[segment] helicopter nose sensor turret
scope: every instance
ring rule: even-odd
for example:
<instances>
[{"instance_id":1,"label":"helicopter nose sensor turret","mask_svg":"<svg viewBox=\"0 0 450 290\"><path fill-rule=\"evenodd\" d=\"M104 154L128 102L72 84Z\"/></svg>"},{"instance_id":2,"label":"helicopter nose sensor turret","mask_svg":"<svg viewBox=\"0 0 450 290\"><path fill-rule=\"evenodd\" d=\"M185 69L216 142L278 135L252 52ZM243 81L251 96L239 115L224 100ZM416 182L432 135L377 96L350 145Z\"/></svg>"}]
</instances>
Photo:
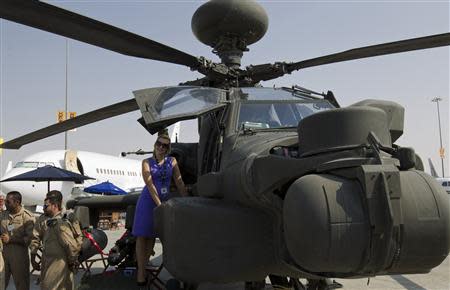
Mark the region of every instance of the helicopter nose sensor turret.
<instances>
[{"instance_id":1,"label":"helicopter nose sensor turret","mask_svg":"<svg viewBox=\"0 0 450 290\"><path fill-rule=\"evenodd\" d=\"M256 42L262 38L266 32L268 27L268 16L263 7L253 0L244 1L240 0L212 0L200 6L192 17L191 26L194 34L198 40L207 45L213 47L213 52L218 54L224 64L233 67L239 67L240 65L243 52L248 50L247 46Z\"/></svg>"}]
</instances>

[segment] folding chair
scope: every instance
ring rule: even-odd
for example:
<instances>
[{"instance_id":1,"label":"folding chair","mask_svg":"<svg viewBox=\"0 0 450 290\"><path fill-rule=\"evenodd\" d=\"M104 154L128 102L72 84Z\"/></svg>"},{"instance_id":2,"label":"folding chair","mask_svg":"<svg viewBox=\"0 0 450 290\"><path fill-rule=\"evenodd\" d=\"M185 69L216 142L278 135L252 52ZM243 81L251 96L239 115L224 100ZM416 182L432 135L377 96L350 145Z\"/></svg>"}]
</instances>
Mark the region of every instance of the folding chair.
<instances>
[{"instance_id":1,"label":"folding chair","mask_svg":"<svg viewBox=\"0 0 450 290\"><path fill-rule=\"evenodd\" d=\"M83 276L91 274L91 268L93 264L99 261L101 261L104 267L102 273L105 273L108 267L109 267L108 258L108 254L103 252L103 251L92 236L87 230L82 230L83 234L85 238L89 239L89 242L90 240L92 246L96 249L98 253L92 257L80 263L80 267L84 270L84 272ZM98 255L100 255L100 257L94 258Z\"/></svg>"},{"instance_id":2,"label":"folding chair","mask_svg":"<svg viewBox=\"0 0 450 290\"><path fill-rule=\"evenodd\" d=\"M159 277L159 275L163 268L163 263L162 263L158 266L148 265L146 266L147 282L148 280L147 287L149 289L151 289L151 285L157 289L161 290L165 290L165 284ZM131 234L134 220L136 206L131 205L127 207L126 214L126 220L125 227Z\"/></svg>"},{"instance_id":3,"label":"folding chair","mask_svg":"<svg viewBox=\"0 0 450 290\"><path fill-rule=\"evenodd\" d=\"M148 283L147 286L150 290L151 285L158 289L161 290L165 290L165 284L159 277L159 275L163 268L163 263L162 263L158 266L147 265L146 270L147 275L147 279Z\"/></svg>"},{"instance_id":4,"label":"folding chair","mask_svg":"<svg viewBox=\"0 0 450 290\"><path fill-rule=\"evenodd\" d=\"M37 260L36 262L40 265L38 266L43 266L41 265L42 263L42 247L38 247L40 248L38 249L36 255ZM30 274L32 274L36 271L33 267L32 270L31 269Z\"/></svg>"},{"instance_id":5,"label":"folding chair","mask_svg":"<svg viewBox=\"0 0 450 290\"><path fill-rule=\"evenodd\" d=\"M97 253L92 257L80 263L80 267L84 272L83 276L86 275L91 274L91 268L96 262L101 261L104 267L103 272L105 272L109 265L107 261L108 254L104 253L102 249L95 240L92 235L88 230L90 225L89 216L89 208L84 206L78 206L74 208L74 213L75 218L79 221L81 229L85 239L88 239L91 245L96 249ZM101 257L95 257L99 255Z\"/></svg>"}]
</instances>

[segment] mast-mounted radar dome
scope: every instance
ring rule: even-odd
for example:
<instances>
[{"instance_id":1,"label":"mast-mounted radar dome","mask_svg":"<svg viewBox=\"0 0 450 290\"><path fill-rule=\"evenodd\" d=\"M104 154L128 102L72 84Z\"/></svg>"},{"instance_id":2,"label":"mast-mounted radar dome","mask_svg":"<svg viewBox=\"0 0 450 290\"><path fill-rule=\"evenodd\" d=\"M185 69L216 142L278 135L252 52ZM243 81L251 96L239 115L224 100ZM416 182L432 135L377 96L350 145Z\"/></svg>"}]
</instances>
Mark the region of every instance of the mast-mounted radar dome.
<instances>
[{"instance_id":1,"label":"mast-mounted radar dome","mask_svg":"<svg viewBox=\"0 0 450 290\"><path fill-rule=\"evenodd\" d=\"M193 32L198 40L207 45L213 47L215 53L218 54L224 64L234 67L239 67L243 51L248 51L247 46L256 42L262 38L266 32L268 27L268 17L266 12L263 7L253 0L212 0L199 7L193 16L191 24Z\"/></svg>"}]
</instances>

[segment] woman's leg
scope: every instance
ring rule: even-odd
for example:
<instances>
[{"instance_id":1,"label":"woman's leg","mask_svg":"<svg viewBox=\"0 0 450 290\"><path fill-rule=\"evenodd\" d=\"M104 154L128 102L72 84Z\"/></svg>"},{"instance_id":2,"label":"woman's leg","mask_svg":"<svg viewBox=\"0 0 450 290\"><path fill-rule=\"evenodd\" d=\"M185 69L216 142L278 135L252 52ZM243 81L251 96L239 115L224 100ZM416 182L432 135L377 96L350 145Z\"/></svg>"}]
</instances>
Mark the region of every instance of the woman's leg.
<instances>
[{"instance_id":1,"label":"woman's leg","mask_svg":"<svg viewBox=\"0 0 450 290\"><path fill-rule=\"evenodd\" d=\"M143 282L147 279L146 278L145 268L147 264L151 254L152 254L155 241L155 238L137 237L136 242L136 249L137 271L137 282Z\"/></svg>"},{"instance_id":2,"label":"woman's leg","mask_svg":"<svg viewBox=\"0 0 450 290\"><path fill-rule=\"evenodd\" d=\"M146 263L147 263L145 259L146 255L146 238L144 237L137 237L136 242L136 251L137 271L137 282L144 282L145 280L145 269Z\"/></svg>"}]
</instances>

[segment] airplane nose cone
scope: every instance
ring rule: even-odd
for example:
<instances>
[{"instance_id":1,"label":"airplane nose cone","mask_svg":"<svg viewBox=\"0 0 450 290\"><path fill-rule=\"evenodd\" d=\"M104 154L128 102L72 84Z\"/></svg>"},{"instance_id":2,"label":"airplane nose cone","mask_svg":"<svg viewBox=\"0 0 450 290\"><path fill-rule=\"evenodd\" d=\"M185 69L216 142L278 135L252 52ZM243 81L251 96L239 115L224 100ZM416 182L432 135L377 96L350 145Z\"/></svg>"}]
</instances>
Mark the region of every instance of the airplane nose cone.
<instances>
[{"instance_id":1,"label":"airplane nose cone","mask_svg":"<svg viewBox=\"0 0 450 290\"><path fill-rule=\"evenodd\" d=\"M4 182L0 183L0 189L5 195L10 192L13 191L17 191L24 195L24 192L32 190L34 186L31 184L35 182L28 182L24 183L23 181L11 181L9 182Z\"/></svg>"},{"instance_id":2,"label":"airplane nose cone","mask_svg":"<svg viewBox=\"0 0 450 290\"><path fill-rule=\"evenodd\" d=\"M7 192L9 192L8 186L7 188L4 183L0 183L0 192L1 194L5 194L5 196Z\"/></svg>"},{"instance_id":3,"label":"airplane nose cone","mask_svg":"<svg viewBox=\"0 0 450 290\"><path fill-rule=\"evenodd\" d=\"M32 181L8 181L4 182L0 182L0 191L5 195L12 191L17 191L22 194L22 205L30 205L41 204L43 199L39 192L46 192L47 185L45 182L39 183ZM6 173L0 180L5 180L12 177L19 175L26 172L31 170L27 168L25 169L19 168L20 169L14 168Z\"/></svg>"},{"instance_id":4,"label":"airplane nose cone","mask_svg":"<svg viewBox=\"0 0 450 290\"><path fill-rule=\"evenodd\" d=\"M11 186L7 184L9 183L7 182L0 182L0 193L2 193L6 195L7 193L11 191ZM4 180L12 176L8 175L4 175L0 180Z\"/></svg>"},{"instance_id":5,"label":"airplane nose cone","mask_svg":"<svg viewBox=\"0 0 450 290\"><path fill-rule=\"evenodd\" d=\"M13 181L11 182L4 182L0 183L0 191L5 194L12 191L18 191L18 189L17 189L19 186L18 182Z\"/></svg>"}]
</instances>

